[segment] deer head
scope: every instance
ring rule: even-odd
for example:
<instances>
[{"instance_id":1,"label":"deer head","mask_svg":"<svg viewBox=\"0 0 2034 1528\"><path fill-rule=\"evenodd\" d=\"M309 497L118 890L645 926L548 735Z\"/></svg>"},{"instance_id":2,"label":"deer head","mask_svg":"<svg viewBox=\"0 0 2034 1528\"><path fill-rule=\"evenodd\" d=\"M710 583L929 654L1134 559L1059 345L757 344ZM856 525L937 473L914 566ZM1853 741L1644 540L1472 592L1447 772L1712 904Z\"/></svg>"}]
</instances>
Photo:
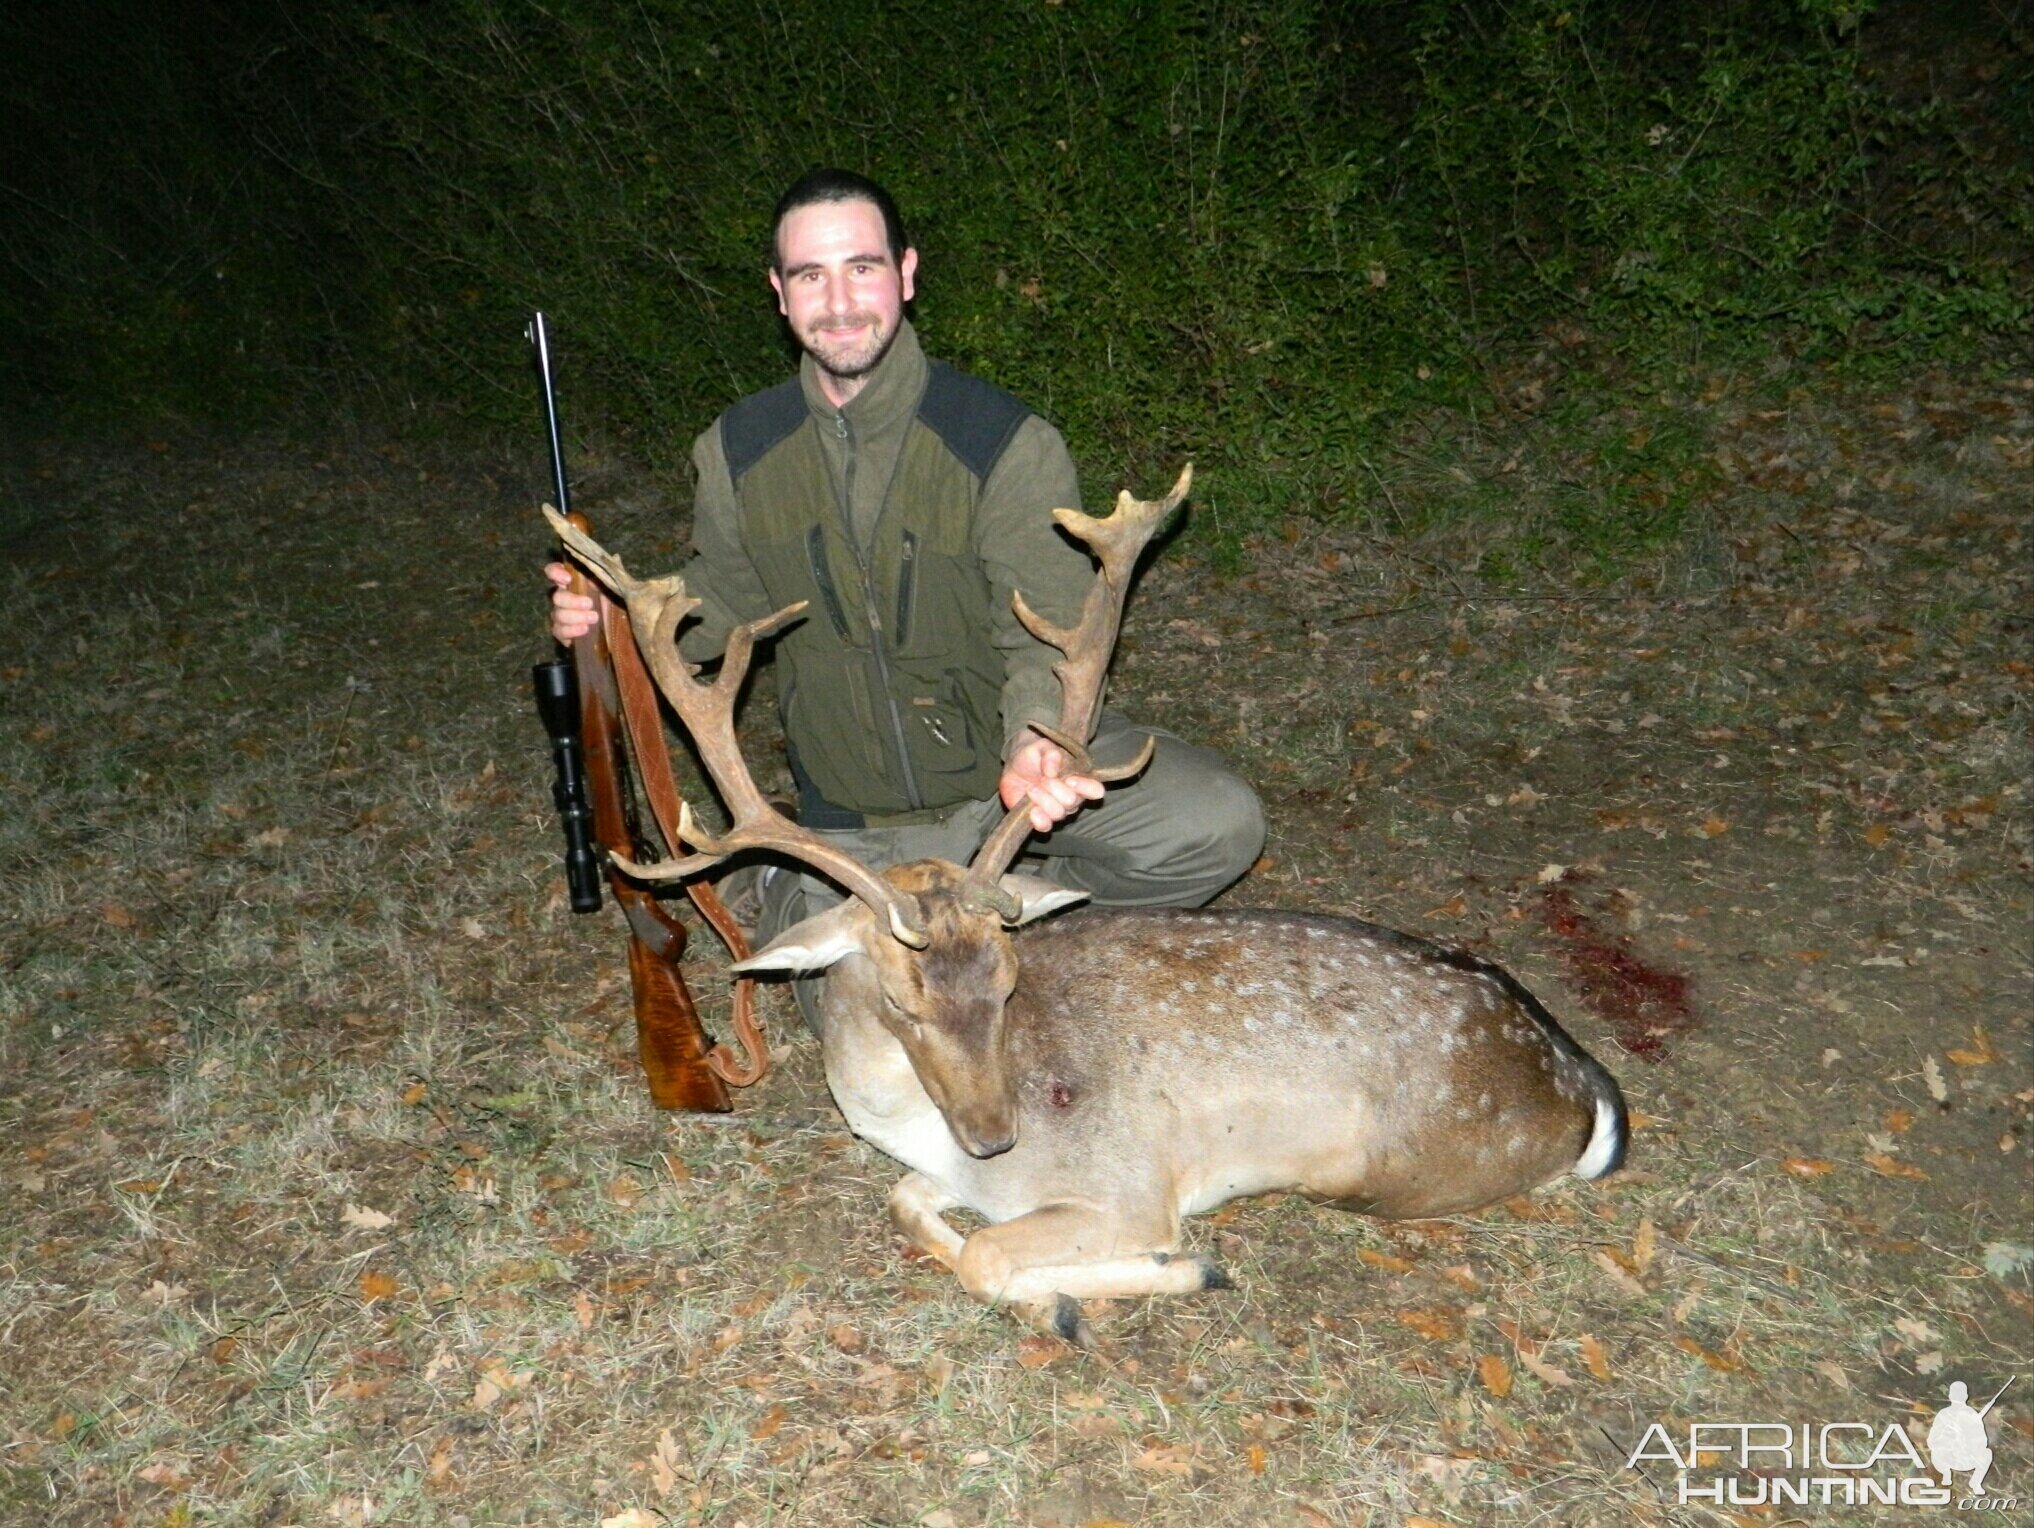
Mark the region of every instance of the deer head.
<instances>
[{"instance_id":1,"label":"deer head","mask_svg":"<svg viewBox=\"0 0 2034 1528\"><path fill-rule=\"evenodd\" d=\"M894 866L884 878L919 909L927 944L916 951L888 935L868 906L855 898L795 925L732 971L808 975L830 970L827 1009L872 1016L902 1048L914 1072L962 1148L980 1158L1006 1151L1015 1143L1015 1079L1004 1052L1005 1006L1018 978L1011 929L1085 897L1031 875L1001 875L988 898L959 866L935 859Z\"/></svg>"},{"instance_id":2,"label":"deer head","mask_svg":"<svg viewBox=\"0 0 2034 1528\"><path fill-rule=\"evenodd\" d=\"M806 975L829 970L828 1011L849 1003L893 1036L961 1147L977 1157L994 1156L1015 1144L1015 1080L1004 1052L1004 1011L1018 972L1010 930L1085 897L1035 877L1006 873L1029 831L1028 805L1013 807L967 868L939 860L916 861L878 874L769 808L741 758L732 711L756 641L799 613L798 605L733 630L717 681L709 686L677 655L675 633L697 604L678 577L638 580L613 556L547 508L547 516L569 553L625 603L649 669L691 737L735 823L726 835L710 837L684 812L678 833L694 853L647 866L616 859L626 873L648 880L672 880L698 873L740 848L771 848L806 864L851 892L849 901L792 927L732 971ZM1053 518L1096 556L1101 569L1073 628L1054 627L1016 595L1015 613L1033 635L1061 650L1062 703L1057 728L1039 728L1069 753L1073 769L1110 783L1134 776L1150 760L1150 745L1127 767L1097 771L1085 747L1099 718L1102 690L1132 572L1145 544L1186 496L1191 480L1190 464L1164 499L1140 502L1124 491L1106 520L1059 508Z\"/></svg>"}]
</instances>

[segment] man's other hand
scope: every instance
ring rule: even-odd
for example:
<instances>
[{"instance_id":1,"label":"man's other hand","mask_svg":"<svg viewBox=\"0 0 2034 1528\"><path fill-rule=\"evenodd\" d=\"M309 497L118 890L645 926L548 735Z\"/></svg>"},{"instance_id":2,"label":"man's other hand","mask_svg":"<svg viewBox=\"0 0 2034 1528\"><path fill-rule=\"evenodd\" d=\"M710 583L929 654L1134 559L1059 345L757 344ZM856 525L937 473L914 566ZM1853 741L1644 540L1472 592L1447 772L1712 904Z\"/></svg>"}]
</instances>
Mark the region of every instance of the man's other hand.
<instances>
[{"instance_id":1,"label":"man's other hand","mask_svg":"<svg viewBox=\"0 0 2034 1528\"><path fill-rule=\"evenodd\" d=\"M564 562L553 562L545 565L545 575L555 587L551 599L551 633L559 643L569 644L592 629L598 622L597 602L592 596L572 593L568 587L572 579L572 571Z\"/></svg>"},{"instance_id":2,"label":"man's other hand","mask_svg":"<svg viewBox=\"0 0 2034 1528\"><path fill-rule=\"evenodd\" d=\"M1043 834L1086 802L1101 799L1105 791L1103 783L1087 775L1068 773L1069 757L1059 746L1037 734L1027 733L1003 768L998 791L1006 810L1028 800L1032 828Z\"/></svg>"}]
</instances>

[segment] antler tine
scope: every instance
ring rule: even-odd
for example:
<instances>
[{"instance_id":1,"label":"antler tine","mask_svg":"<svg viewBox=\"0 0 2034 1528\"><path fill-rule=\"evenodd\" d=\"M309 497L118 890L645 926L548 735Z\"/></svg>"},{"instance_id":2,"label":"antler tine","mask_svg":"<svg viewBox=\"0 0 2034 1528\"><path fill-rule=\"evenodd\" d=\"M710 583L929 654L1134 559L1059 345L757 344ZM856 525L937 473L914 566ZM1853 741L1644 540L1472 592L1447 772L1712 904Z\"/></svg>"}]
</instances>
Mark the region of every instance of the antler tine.
<instances>
[{"instance_id":1,"label":"antler tine","mask_svg":"<svg viewBox=\"0 0 2034 1528\"><path fill-rule=\"evenodd\" d=\"M1086 749L1098 722L1103 685L1114 649L1131 577L1144 548L1190 491L1193 469L1189 461L1164 499L1136 500L1126 488L1119 492L1114 512L1101 519L1067 507L1053 510L1054 519L1097 558L1099 571L1084 600L1080 616L1071 629L1055 625L1031 609L1020 590L1013 596L1013 611L1032 636L1061 650L1065 657L1053 667L1061 682L1062 702L1058 727L1035 727L1068 753L1073 769L1107 783L1135 777L1149 763L1154 745L1151 738L1131 763L1098 771ZM1030 832L1028 802L1013 807L985 842L968 869L971 880L993 881L1007 869Z\"/></svg>"},{"instance_id":2,"label":"antler tine","mask_svg":"<svg viewBox=\"0 0 2034 1528\"><path fill-rule=\"evenodd\" d=\"M615 855L614 863L632 877L661 882L692 876L743 849L771 849L798 860L837 882L885 918L891 933L903 943L918 949L926 943L914 900L841 850L784 817L769 805L742 757L733 719L734 708L757 641L803 611L806 602L798 602L762 619L737 625L728 637L719 674L711 683L698 680L695 668L680 657L676 641L679 627L701 603L687 593L681 575L642 580L629 574L621 560L546 506L544 513L569 553L625 603L647 668L689 734L733 821L728 833L715 837L701 829L687 807L681 808L678 836L699 852L646 865Z\"/></svg>"}]
</instances>

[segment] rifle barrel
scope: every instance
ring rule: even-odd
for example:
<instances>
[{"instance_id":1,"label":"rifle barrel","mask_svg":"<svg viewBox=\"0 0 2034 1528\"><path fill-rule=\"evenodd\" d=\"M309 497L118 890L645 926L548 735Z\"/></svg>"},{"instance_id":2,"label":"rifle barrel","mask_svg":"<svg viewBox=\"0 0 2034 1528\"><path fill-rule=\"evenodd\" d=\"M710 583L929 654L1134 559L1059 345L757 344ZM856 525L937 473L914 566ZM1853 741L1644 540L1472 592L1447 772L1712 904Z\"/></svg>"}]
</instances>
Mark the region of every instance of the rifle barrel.
<instances>
[{"instance_id":1,"label":"rifle barrel","mask_svg":"<svg viewBox=\"0 0 2034 1528\"><path fill-rule=\"evenodd\" d=\"M535 311L525 332L532 347L539 377L554 479L555 507L561 515L569 515L571 511L545 319L543 311Z\"/></svg>"}]
</instances>

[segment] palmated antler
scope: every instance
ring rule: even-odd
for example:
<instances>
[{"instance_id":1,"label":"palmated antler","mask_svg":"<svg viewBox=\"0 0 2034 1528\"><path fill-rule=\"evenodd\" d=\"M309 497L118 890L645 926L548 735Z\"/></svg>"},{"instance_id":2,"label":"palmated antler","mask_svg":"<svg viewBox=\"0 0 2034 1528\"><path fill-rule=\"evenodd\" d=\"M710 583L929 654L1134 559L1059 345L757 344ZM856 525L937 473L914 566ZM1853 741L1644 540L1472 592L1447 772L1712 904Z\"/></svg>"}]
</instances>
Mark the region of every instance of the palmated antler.
<instances>
[{"instance_id":1,"label":"palmated antler","mask_svg":"<svg viewBox=\"0 0 2034 1528\"><path fill-rule=\"evenodd\" d=\"M1012 601L1018 619L1034 637L1061 650L1065 657L1053 667L1061 682L1062 702L1058 726L1034 725L1034 729L1067 752L1070 772L1087 775L1106 784L1134 777L1146 767L1154 750L1151 738L1129 764L1097 770L1087 750L1099 719L1104 681L1112 657L1131 577L1144 547L1188 494L1193 475L1189 462L1165 498L1142 502L1123 489L1110 516L1102 520L1071 508L1054 509L1053 519L1094 554L1100 566L1074 628L1059 627L1035 613L1018 590ZM994 884L1015 858L1030 830L1029 801L1013 806L982 846L967 871L970 882Z\"/></svg>"},{"instance_id":2,"label":"palmated antler","mask_svg":"<svg viewBox=\"0 0 2034 1528\"><path fill-rule=\"evenodd\" d=\"M546 505L543 512L569 555L626 605L641 653L657 685L688 732L733 821L729 832L716 838L706 833L683 805L678 824L679 838L698 852L644 866L617 854L612 862L633 878L663 882L691 877L743 849L771 849L803 862L835 881L885 918L892 935L914 949L926 943L915 901L832 844L785 818L768 804L741 755L732 714L757 641L805 609L802 601L757 621L737 625L730 634L716 680L706 684L678 654L676 632L701 602L689 595L679 574L643 580L628 573L623 562Z\"/></svg>"}]
</instances>

